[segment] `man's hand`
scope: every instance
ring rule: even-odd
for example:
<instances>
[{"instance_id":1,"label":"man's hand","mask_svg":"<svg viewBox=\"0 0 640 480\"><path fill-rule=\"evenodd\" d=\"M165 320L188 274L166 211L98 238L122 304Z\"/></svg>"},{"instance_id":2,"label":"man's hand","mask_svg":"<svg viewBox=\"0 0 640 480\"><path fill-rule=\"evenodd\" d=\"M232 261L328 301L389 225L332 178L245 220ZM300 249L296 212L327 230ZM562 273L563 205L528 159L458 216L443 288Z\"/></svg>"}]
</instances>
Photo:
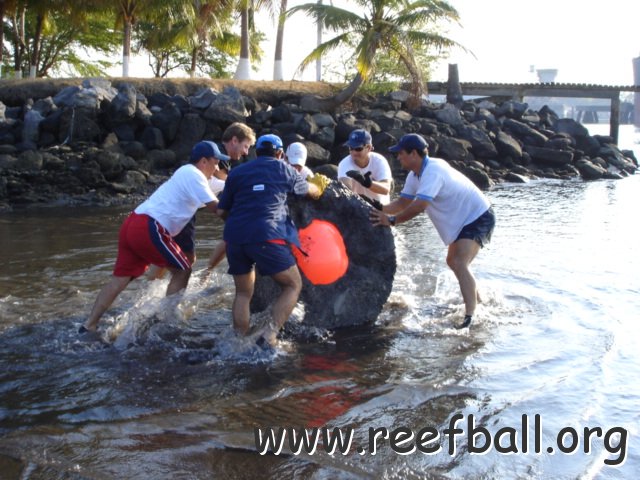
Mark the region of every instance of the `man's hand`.
<instances>
[{"instance_id":1,"label":"man's hand","mask_svg":"<svg viewBox=\"0 0 640 480\"><path fill-rule=\"evenodd\" d=\"M218 169L225 172L228 174L230 169L230 165L228 161L224 160L219 160L218 167L220 168Z\"/></svg>"},{"instance_id":2,"label":"man's hand","mask_svg":"<svg viewBox=\"0 0 640 480\"><path fill-rule=\"evenodd\" d=\"M368 172L364 175L358 171L354 170L347 171L346 175L359 183L366 188L370 188L372 184L371 176L371 172Z\"/></svg>"},{"instance_id":3,"label":"man's hand","mask_svg":"<svg viewBox=\"0 0 640 480\"><path fill-rule=\"evenodd\" d=\"M365 201L376 209L380 211L384 210L383 209L383 204L379 201L375 199L369 198L368 196L361 194L358 195Z\"/></svg>"},{"instance_id":4,"label":"man's hand","mask_svg":"<svg viewBox=\"0 0 640 480\"><path fill-rule=\"evenodd\" d=\"M322 195L327 187L331 182L329 178L324 175L316 173L307 180L310 184L315 185L319 191L318 197Z\"/></svg>"}]
</instances>

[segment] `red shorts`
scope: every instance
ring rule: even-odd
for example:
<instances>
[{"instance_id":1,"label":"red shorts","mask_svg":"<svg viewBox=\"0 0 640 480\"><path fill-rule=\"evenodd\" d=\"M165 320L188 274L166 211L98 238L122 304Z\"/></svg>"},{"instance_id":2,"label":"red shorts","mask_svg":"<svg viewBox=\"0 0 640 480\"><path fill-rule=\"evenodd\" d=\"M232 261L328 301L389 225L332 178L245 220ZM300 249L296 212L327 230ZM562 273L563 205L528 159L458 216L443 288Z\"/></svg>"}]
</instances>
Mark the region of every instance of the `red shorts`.
<instances>
[{"instance_id":1,"label":"red shorts","mask_svg":"<svg viewBox=\"0 0 640 480\"><path fill-rule=\"evenodd\" d=\"M187 270L191 268L191 264L187 257L165 228L148 215L132 213L124 221L119 232L118 253L113 273L116 276L124 276L137 277L143 274L150 264L182 270Z\"/></svg>"}]
</instances>

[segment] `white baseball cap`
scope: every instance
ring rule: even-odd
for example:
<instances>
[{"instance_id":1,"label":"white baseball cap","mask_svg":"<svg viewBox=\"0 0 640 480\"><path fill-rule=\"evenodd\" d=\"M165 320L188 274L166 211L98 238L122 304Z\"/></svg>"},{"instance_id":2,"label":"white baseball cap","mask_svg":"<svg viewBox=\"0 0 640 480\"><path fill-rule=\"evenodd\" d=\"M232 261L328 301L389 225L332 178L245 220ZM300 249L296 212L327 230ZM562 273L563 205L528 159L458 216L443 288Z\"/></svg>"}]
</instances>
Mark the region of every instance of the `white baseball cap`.
<instances>
[{"instance_id":1,"label":"white baseball cap","mask_svg":"<svg viewBox=\"0 0 640 480\"><path fill-rule=\"evenodd\" d=\"M289 145L286 151L286 156L289 163L293 165L298 165L305 166L306 162L307 154L307 149L303 143L296 142Z\"/></svg>"}]
</instances>

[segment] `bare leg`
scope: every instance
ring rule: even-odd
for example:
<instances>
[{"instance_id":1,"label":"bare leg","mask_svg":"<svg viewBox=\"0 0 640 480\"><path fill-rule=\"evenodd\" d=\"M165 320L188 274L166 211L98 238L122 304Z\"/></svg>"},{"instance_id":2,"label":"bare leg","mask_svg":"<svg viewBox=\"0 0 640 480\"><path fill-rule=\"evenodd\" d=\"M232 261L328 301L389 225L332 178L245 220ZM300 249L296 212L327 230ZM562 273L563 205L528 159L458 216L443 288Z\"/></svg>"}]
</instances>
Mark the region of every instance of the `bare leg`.
<instances>
[{"instance_id":1,"label":"bare leg","mask_svg":"<svg viewBox=\"0 0 640 480\"><path fill-rule=\"evenodd\" d=\"M85 328L90 331L96 331L100 318L113 302L116 298L126 287L129 284L133 277L112 276L111 280L101 289L96 299L90 314L84 325Z\"/></svg>"},{"instance_id":2,"label":"bare leg","mask_svg":"<svg viewBox=\"0 0 640 480\"><path fill-rule=\"evenodd\" d=\"M169 283L167 287L166 296L169 296L182 290L186 288L192 271L191 269L187 270L182 270L178 269L170 268L172 275Z\"/></svg>"},{"instance_id":3,"label":"bare leg","mask_svg":"<svg viewBox=\"0 0 640 480\"><path fill-rule=\"evenodd\" d=\"M235 296L232 307L232 316L234 329L245 336L249 330L250 322L250 302L253 295L255 282L255 271L252 271L247 274L241 275L233 275L235 286Z\"/></svg>"},{"instance_id":4,"label":"bare leg","mask_svg":"<svg viewBox=\"0 0 640 480\"><path fill-rule=\"evenodd\" d=\"M469 267L475 257L480 249L480 245L475 241L468 239L460 239L449 246L447 258L447 263L457 277L465 306L465 315L473 315L475 312L478 296L475 277L473 275Z\"/></svg>"},{"instance_id":5,"label":"bare leg","mask_svg":"<svg viewBox=\"0 0 640 480\"><path fill-rule=\"evenodd\" d=\"M150 280L163 279L168 269L164 267L160 267L156 265L151 265L146 274L147 279ZM195 252L184 252L189 261L192 266L195 262L196 258Z\"/></svg>"},{"instance_id":6,"label":"bare leg","mask_svg":"<svg viewBox=\"0 0 640 480\"><path fill-rule=\"evenodd\" d=\"M274 344L276 340L277 333L287 321L293 310L299 297L302 286L302 282L298 267L295 265L285 270L271 276L280 286L282 290L272 309L273 330L264 336L269 343Z\"/></svg>"},{"instance_id":7,"label":"bare leg","mask_svg":"<svg viewBox=\"0 0 640 480\"><path fill-rule=\"evenodd\" d=\"M213 252L210 256L207 267L208 269L212 269L216 267L224 258L226 254L226 242L220 240L216 245Z\"/></svg>"}]
</instances>

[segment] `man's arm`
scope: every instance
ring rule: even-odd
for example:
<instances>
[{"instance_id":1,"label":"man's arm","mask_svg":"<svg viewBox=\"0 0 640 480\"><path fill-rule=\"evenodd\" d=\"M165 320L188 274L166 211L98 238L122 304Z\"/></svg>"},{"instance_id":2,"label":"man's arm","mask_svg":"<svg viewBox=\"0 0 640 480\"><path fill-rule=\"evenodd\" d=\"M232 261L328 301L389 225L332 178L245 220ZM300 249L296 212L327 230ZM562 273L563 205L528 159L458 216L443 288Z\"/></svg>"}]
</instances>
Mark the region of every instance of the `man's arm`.
<instances>
[{"instance_id":1,"label":"man's arm","mask_svg":"<svg viewBox=\"0 0 640 480\"><path fill-rule=\"evenodd\" d=\"M427 200L415 199L411 201L408 199L401 198L384 207L384 210L391 212L388 208L399 200L410 201L409 205L405 208L399 211L395 216L373 209L370 212L370 220L374 226L393 226L407 221L422 213L427 207L429 203Z\"/></svg>"},{"instance_id":2,"label":"man's arm","mask_svg":"<svg viewBox=\"0 0 640 480\"><path fill-rule=\"evenodd\" d=\"M379 194L387 195L390 193L391 183L389 180L381 180L379 181L373 181L369 189L373 192Z\"/></svg>"},{"instance_id":3,"label":"man's arm","mask_svg":"<svg viewBox=\"0 0 640 480\"><path fill-rule=\"evenodd\" d=\"M216 200L217 201L213 201L206 203L204 207L213 213L217 213L218 201Z\"/></svg>"}]
</instances>

